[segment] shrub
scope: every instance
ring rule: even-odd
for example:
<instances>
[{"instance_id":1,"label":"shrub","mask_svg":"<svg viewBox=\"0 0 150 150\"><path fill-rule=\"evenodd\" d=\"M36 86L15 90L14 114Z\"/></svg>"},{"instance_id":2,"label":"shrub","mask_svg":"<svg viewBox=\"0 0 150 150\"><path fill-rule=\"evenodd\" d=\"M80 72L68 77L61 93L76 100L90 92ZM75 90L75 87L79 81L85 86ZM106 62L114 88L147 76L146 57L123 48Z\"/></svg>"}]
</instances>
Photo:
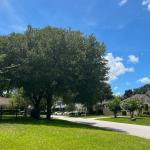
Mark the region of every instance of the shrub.
<instances>
[{"instance_id":1,"label":"shrub","mask_svg":"<svg viewBox=\"0 0 150 150\"><path fill-rule=\"evenodd\" d=\"M132 118L134 117L134 111L140 108L141 106L142 108L142 102L138 101L140 100L132 99L128 99L121 102L121 107L122 109L130 112L131 119Z\"/></svg>"},{"instance_id":2,"label":"shrub","mask_svg":"<svg viewBox=\"0 0 150 150\"><path fill-rule=\"evenodd\" d=\"M109 102L107 106L109 107L110 111L112 111L114 114L115 119L117 117L117 113L121 110L120 103L121 101L119 97L115 97L114 99Z\"/></svg>"}]
</instances>

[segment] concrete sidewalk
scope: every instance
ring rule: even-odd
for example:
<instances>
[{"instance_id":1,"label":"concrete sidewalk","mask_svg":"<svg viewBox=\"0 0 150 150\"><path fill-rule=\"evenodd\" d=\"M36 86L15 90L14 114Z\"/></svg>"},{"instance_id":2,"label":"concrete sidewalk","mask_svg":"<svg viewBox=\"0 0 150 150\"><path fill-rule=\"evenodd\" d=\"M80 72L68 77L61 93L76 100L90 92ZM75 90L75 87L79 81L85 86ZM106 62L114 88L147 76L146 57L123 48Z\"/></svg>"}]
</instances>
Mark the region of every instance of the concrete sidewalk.
<instances>
[{"instance_id":1,"label":"concrete sidewalk","mask_svg":"<svg viewBox=\"0 0 150 150\"><path fill-rule=\"evenodd\" d=\"M78 123L91 125L92 126L101 128L105 129L118 131L123 132L127 134L141 137L145 138L150 139L150 128L149 126L137 125L122 123L118 123L106 121L102 121L96 120L93 118L79 118L73 117L59 116L55 116L55 115L51 117L55 118L65 120Z\"/></svg>"}]
</instances>

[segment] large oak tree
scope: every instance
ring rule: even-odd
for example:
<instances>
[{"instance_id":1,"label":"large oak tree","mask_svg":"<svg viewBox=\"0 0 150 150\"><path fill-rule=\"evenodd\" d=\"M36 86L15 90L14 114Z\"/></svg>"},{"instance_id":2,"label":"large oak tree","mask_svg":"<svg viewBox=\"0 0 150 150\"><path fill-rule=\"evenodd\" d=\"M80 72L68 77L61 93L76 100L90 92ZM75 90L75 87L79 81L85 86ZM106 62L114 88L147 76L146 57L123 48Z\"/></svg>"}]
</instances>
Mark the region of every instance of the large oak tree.
<instances>
[{"instance_id":1,"label":"large oak tree","mask_svg":"<svg viewBox=\"0 0 150 150\"><path fill-rule=\"evenodd\" d=\"M4 69L3 77L5 76L9 81L9 88L18 88L23 87L25 93L30 99L33 103L34 109L32 113L33 117L39 118L40 114L40 103L42 98L45 98L47 102L47 119L50 119L51 113L52 100L53 96L60 96L64 97L68 93L72 93L74 95L74 99L70 99L71 101L78 102L85 104L90 112L92 105L93 105L100 101L100 93L104 93L102 92L104 88L108 87L108 90L110 90L109 86L106 86L107 74L106 61L104 58L105 52L105 48L104 44L97 41L93 35L88 36L84 36L81 32L75 31L68 29L62 29L51 27L47 27L40 29L37 28L35 29L30 26L29 25L25 33L19 34L14 33L10 35L2 37L0 44L0 53L6 55L3 61L0 62L0 64L4 64L2 66L9 69Z\"/></svg>"}]
</instances>

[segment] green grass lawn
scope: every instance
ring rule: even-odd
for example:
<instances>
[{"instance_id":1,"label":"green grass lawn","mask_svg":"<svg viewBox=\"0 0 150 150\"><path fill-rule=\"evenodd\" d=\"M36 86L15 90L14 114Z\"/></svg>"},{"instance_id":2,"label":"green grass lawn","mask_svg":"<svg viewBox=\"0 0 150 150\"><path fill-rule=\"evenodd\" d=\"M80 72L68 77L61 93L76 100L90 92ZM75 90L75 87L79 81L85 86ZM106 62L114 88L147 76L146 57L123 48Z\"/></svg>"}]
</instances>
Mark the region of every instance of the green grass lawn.
<instances>
[{"instance_id":1,"label":"green grass lawn","mask_svg":"<svg viewBox=\"0 0 150 150\"><path fill-rule=\"evenodd\" d=\"M146 150L150 149L150 141L142 138L126 135L127 134L112 131L102 130L86 125L82 125L65 121L57 120L46 121L44 120L37 121L29 119L21 119L21 118L16 120L12 118L6 118L0 121L0 150Z\"/></svg>"},{"instance_id":2,"label":"green grass lawn","mask_svg":"<svg viewBox=\"0 0 150 150\"><path fill-rule=\"evenodd\" d=\"M131 117L119 117L115 118L113 117L109 117L107 118L98 118L98 120L110 121L115 122L123 123L134 124L143 125L150 126L150 117L136 117L136 120L135 121L131 121L130 118Z\"/></svg>"}]
</instances>

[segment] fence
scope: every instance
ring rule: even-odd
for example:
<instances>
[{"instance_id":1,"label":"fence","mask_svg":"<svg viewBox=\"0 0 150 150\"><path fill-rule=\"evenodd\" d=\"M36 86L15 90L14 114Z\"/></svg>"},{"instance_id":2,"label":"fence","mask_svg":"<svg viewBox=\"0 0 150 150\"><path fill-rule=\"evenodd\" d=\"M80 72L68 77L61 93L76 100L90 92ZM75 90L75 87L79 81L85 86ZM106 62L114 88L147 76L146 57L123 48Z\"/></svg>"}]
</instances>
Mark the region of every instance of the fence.
<instances>
[{"instance_id":1,"label":"fence","mask_svg":"<svg viewBox=\"0 0 150 150\"><path fill-rule=\"evenodd\" d=\"M0 110L0 118L1 118L6 115L14 115L17 119L18 116L23 114L23 111L19 111L21 110L17 108L17 107L13 109L7 108L3 108L1 105Z\"/></svg>"}]
</instances>

